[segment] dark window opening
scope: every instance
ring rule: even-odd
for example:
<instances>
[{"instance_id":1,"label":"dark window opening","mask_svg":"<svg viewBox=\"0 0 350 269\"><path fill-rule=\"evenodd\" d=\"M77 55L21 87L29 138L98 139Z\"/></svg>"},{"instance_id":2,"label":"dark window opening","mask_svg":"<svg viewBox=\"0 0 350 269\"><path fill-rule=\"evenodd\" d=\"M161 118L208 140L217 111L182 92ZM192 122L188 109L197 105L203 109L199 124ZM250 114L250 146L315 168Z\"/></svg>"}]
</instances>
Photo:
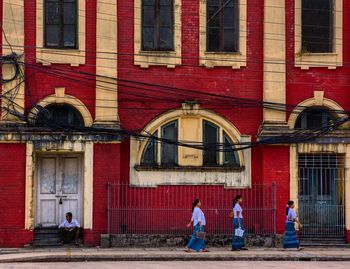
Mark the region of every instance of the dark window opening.
<instances>
[{"instance_id":1,"label":"dark window opening","mask_svg":"<svg viewBox=\"0 0 350 269\"><path fill-rule=\"evenodd\" d=\"M239 26L239 0L207 0L207 52L238 52Z\"/></svg>"},{"instance_id":2,"label":"dark window opening","mask_svg":"<svg viewBox=\"0 0 350 269\"><path fill-rule=\"evenodd\" d=\"M149 165L156 165L157 163L157 156L158 151L157 146L158 144L156 139L154 139L150 138L145 148L145 151L142 157L141 164L146 166ZM158 132L156 132L151 136L158 137Z\"/></svg>"},{"instance_id":3,"label":"dark window opening","mask_svg":"<svg viewBox=\"0 0 350 269\"><path fill-rule=\"evenodd\" d=\"M78 47L77 44L77 0L45 0L45 47L50 48L64 48L75 49Z\"/></svg>"},{"instance_id":4,"label":"dark window opening","mask_svg":"<svg viewBox=\"0 0 350 269\"><path fill-rule=\"evenodd\" d=\"M333 52L333 33L334 27L333 4L333 0L302 0L302 50L307 52L316 53L328 53Z\"/></svg>"},{"instance_id":5,"label":"dark window opening","mask_svg":"<svg viewBox=\"0 0 350 269\"><path fill-rule=\"evenodd\" d=\"M323 128L327 128L336 121L336 116L331 114L330 112L324 109L320 108L308 108L303 111L299 116L296 122L295 127L296 129L307 130L318 130Z\"/></svg>"},{"instance_id":6,"label":"dark window opening","mask_svg":"<svg viewBox=\"0 0 350 269\"><path fill-rule=\"evenodd\" d=\"M169 166L173 166L177 165L178 145L177 147L178 135L178 130L177 121L173 121L165 125L161 128L162 135L162 139L163 139L167 140L161 144L161 164L164 165Z\"/></svg>"},{"instance_id":7,"label":"dark window opening","mask_svg":"<svg viewBox=\"0 0 350 269\"><path fill-rule=\"evenodd\" d=\"M55 126L60 127L72 126L77 127L84 127L84 121L82 116L77 109L69 105L63 104L64 105L54 104L46 107L45 110L40 112L37 118L37 124L45 126L49 125L55 127Z\"/></svg>"},{"instance_id":8,"label":"dark window opening","mask_svg":"<svg viewBox=\"0 0 350 269\"><path fill-rule=\"evenodd\" d=\"M226 133L224 131L224 150L225 148L224 155L224 166L240 166L240 164L238 156L237 151L234 150L235 148L232 141Z\"/></svg>"},{"instance_id":9,"label":"dark window opening","mask_svg":"<svg viewBox=\"0 0 350 269\"><path fill-rule=\"evenodd\" d=\"M206 121L203 121L203 141L205 149L204 148L203 157L203 164L207 166L215 166L219 165L219 156L217 148L217 146L219 142L219 128L215 125L210 122Z\"/></svg>"},{"instance_id":10,"label":"dark window opening","mask_svg":"<svg viewBox=\"0 0 350 269\"><path fill-rule=\"evenodd\" d=\"M173 51L173 19L173 0L142 0L142 50L151 51Z\"/></svg>"}]
</instances>

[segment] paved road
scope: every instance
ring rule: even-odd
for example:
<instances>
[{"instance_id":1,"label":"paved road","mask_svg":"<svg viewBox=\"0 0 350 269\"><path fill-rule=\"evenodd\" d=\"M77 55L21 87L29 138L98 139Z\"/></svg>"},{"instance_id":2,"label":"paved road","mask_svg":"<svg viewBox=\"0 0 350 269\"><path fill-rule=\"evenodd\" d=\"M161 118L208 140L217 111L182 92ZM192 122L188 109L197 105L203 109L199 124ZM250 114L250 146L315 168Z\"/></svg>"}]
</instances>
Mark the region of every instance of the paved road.
<instances>
[{"instance_id":1,"label":"paved road","mask_svg":"<svg viewBox=\"0 0 350 269\"><path fill-rule=\"evenodd\" d=\"M199 269L230 269L234 268L247 269L255 268L264 269L297 269L295 268L302 269L350 269L350 262L263 262L246 262L242 261L226 262L184 262L178 261L180 262L103 262L95 263L97 262L79 263L33 263L11 264L4 264L0 265L0 269L33 269L31 268L40 269L81 269L97 269L95 268L104 269L152 269Z\"/></svg>"}]
</instances>

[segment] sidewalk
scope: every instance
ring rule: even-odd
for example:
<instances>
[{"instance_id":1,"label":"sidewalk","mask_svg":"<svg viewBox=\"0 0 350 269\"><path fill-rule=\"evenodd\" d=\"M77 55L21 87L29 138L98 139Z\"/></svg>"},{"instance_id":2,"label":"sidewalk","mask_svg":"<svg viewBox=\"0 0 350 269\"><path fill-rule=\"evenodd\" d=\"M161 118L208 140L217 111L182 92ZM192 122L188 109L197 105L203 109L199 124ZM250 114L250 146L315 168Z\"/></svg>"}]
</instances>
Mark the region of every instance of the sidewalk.
<instances>
[{"instance_id":1,"label":"sidewalk","mask_svg":"<svg viewBox=\"0 0 350 269\"><path fill-rule=\"evenodd\" d=\"M205 261L229 261L233 260L260 261L350 261L350 249L321 248L317 249L308 248L301 251L286 251L282 249L252 249L248 251L232 252L227 248L212 248L209 253L187 253L180 249L111 249L89 248L66 248L65 247L52 249L0 249L0 263L29 262L66 262L89 261L181 261L196 261L200 260Z\"/></svg>"}]
</instances>

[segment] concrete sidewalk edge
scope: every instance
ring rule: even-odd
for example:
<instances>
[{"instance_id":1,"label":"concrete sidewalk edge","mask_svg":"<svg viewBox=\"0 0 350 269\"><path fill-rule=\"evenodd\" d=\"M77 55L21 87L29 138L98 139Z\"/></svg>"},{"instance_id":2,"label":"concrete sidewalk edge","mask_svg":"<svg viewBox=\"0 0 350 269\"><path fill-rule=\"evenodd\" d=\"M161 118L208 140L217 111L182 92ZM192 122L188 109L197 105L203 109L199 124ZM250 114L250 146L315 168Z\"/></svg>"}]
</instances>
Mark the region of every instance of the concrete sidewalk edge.
<instances>
[{"instance_id":1,"label":"concrete sidewalk edge","mask_svg":"<svg viewBox=\"0 0 350 269\"><path fill-rule=\"evenodd\" d=\"M312 255L305 253L299 252L294 255L258 255L234 254L230 253L226 254L216 254L212 255L209 253L192 253L183 255L181 254L141 254L134 255L124 254L92 255L76 254L72 255L52 254L47 254L34 256L1 258L0 263L21 263L40 262L38 263L47 262L85 262L108 261L350 261L350 256L318 255Z\"/></svg>"}]
</instances>

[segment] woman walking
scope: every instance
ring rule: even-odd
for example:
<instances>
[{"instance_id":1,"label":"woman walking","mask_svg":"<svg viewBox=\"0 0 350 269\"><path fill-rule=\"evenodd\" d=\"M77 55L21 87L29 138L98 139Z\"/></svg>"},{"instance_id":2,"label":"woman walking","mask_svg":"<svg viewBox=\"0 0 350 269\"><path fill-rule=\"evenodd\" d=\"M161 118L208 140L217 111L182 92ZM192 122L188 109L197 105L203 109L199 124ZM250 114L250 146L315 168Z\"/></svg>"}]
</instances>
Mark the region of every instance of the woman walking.
<instances>
[{"instance_id":1,"label":"woman walking","mask_svg":"<svg viewBox=\"0 0 350 269\"><path fill-rule=\"evenodd\" d=\"M233 225L234 227L233 232L232 247L232 251L247 250L248 250L245 246L245 239L246 233L244 228L243 219L242 209L241 205L242 201L242 196L237 194L233 202Z\"/></svg>"},{"instance_id":2,"label":"woman walking","mask_svg":"<svg viewBox=\"0 0 350 269\"><path fill-rule=\"evenodd\" d=\"M205 217L203 212L200 208L201 206L201 202L199 199L195 199L192 206L192 217L190 223L187 224L187 227L191 227L191 224L193 224L194 229L191 240L189 242L186 248L186 252L191 252L191 249L196 251L199 252L207 252L204 239L198 236L199 231L200 232L204 232L205 227L206 223Z\"/></svg>"},{"instance_id":3,"label":"woman walking","mask_svg":"<svg viewBox=\"0 0 350 269\"><path fill-rule=\"evenodd\" d=\"M302 226L298 219L297 215L294 209L295 206L294 201L288 201L286 211L286 229L285 236L283 244L284 248L288 249L295 248L299 250L302 250L299 246L299 242L296 231L295 227L295 223L297 223L301 229Z\"/></svg>"}]
</instances>

